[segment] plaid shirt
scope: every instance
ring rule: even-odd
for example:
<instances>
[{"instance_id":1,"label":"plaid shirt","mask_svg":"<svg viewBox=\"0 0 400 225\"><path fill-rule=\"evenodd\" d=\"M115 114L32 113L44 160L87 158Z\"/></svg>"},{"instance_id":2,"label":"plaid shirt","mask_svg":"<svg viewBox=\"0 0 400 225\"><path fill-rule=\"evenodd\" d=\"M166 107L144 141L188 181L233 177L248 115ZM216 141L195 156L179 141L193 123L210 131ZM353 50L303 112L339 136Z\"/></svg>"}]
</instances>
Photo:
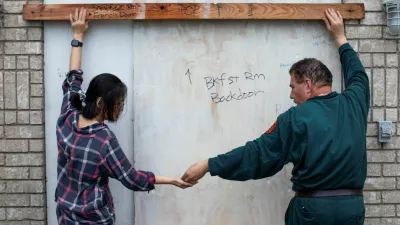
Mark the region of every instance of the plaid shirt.
<instances>
[{"instance_id":1,"label":"plaid shirt","mask_svg":"<svg viewBox=\"0 0 400 225\"><path fill-rule=\"evenodd\" d=\"M155 178L153 173L145 171L138 171L134 169L121 148L116 137L106 124L102 123L96 123L83 128L78 128L78 121L79 111L71 105L69 100L71 92L78 92L81 88L83 71L79 70L73 70L68 73L62 85L63 91L63 101L60 115L57 122L58 164L57 162L58 184L55 193L55 200L57 203L57 215L59 224L115 224L115 219L113 199L108 185L109 181L109 177L119 180L125 187L135 191L149 191L154 189Z\"/></svg>"}]
</instances>

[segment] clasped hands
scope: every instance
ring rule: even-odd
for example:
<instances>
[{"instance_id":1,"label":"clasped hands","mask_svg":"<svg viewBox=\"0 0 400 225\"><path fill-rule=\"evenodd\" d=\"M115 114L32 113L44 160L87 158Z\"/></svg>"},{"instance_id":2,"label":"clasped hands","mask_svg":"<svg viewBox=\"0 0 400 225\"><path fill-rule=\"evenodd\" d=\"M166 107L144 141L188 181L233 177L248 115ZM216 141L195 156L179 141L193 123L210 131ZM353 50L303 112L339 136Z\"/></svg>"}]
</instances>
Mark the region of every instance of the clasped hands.
<instances>
[{"instance_id":1,"label":"clasped hands","mask_svg":"<svg viewBox=\"0 0 400 225\"><path fill-rule=\"evenodd\" d=\"M208 171L208 160L204 160L195 163L190 166L183 175L178 181L175 185L181 188L184 188L191 187L199 182L197 181L200 180Z\"/></svg>"}]
</instances>

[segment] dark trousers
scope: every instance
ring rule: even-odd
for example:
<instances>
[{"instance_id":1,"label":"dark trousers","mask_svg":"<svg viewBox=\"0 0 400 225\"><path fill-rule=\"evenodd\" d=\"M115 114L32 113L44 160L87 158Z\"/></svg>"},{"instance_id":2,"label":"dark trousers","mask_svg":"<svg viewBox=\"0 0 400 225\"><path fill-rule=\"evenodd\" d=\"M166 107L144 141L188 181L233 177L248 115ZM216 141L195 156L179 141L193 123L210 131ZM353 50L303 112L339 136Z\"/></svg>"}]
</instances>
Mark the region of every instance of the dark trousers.
<instances>
[{"instance_id":1,"label":"dark trousers","mask_svg":"<svg viewBox=\"0 0 400 225\"><path fill-rule=\"evenodd\" d=\"M287 209L285 216L285 225L363 225L365 217L365 210L363 196L337 196L335 197L302 198L298 197L292 198Z\"/></svg>"}]
</instances>

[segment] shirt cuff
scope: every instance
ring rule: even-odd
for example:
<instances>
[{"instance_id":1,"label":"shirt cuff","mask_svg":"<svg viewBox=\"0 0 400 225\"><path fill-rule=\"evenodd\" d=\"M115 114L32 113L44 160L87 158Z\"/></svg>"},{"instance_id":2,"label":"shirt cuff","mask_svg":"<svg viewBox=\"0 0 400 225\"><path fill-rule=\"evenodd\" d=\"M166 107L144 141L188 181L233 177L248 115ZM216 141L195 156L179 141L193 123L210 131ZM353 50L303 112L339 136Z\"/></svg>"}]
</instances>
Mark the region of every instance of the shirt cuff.
<instances>
[{"instance_id":1,"label":"shirt cuff","mask_svg":"<svg viewBox=\"0 0 400 225\"><path fill-rule=\"evenodd\" d=\"M352 50L353 50L353 49L349 43L347 42L345 43L340 46L338 51L340 52L338 53L341 53L345 50L350 50L348 49Z\"/></svg>"},{"instance_id":2,"label":"shirt cuff","mask_svg":"<svg viewBox=\"0 0 400 225\"><path fill-rule=\"evenodd\" d=\"M79 69L80 70L70 70L66 76L69 83L70 83L75 80L82 80L83 71Z\"/></svg>"},{"instance_id":3,"label":"shirt cuff","mask_svg":"<svg viewBox=\"0 0 400 225\"><path fill-rule=\"evenodd\" d=\"M154 173L150 172L147 172L148 180L148 191L155 189L155 177Z\"/></svg>"},{"instance_id":4,"label":"shirt cuff","mask_svg":"<svg viewBox=\"0 0 400 225\"><path fill-rule=\"evenodd\" d=\"M208 169L211 176L215 176L218 175L222 168L220 167L216 161L217 161L217 157L212 158L208 159Z\"/></svg>"}]
</instances>

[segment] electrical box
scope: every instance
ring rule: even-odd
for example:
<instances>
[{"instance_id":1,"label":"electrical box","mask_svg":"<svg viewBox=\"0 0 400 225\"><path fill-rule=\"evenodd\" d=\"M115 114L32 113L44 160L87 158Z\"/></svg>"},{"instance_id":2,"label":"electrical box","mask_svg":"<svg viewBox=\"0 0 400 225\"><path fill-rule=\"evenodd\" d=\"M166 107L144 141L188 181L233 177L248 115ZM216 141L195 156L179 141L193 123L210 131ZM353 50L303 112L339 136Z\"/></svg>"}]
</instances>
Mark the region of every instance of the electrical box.
<instances>
[{"instance_id":1,"label":"electrical box","mask_svg":"<svg viewBox=\"0 0 400 225\"><path fill-rule=\"evenodd\" d=\"M392 121L379 121L379 142L391 142L392 138Z\"/></svg>"}]
</instances>

